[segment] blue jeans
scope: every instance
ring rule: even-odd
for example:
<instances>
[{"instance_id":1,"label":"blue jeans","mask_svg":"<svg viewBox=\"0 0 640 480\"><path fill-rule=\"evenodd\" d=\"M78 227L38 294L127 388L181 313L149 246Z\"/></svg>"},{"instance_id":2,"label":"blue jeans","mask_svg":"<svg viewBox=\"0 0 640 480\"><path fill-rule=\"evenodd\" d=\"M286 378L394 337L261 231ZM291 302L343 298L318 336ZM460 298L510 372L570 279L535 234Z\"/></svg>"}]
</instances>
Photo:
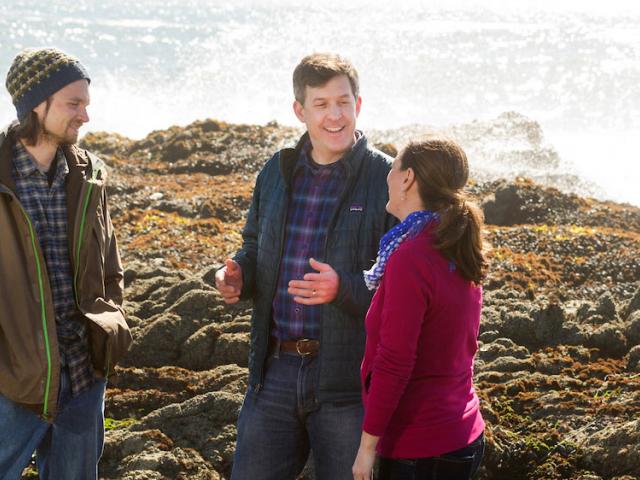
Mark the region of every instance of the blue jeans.
<instances>
[{"instance_id":1,"label":"blue jeans","mask_svg":"<svg viewBox=\"0 0 640 480\"><path fill-rule=\"evenodd\" d=\"M467 480L472 479L479 467L484 453L484 435L482 434L468 446L449 453L434 457L414 459L398 459L380 458L380 466L379 475L375 480Z\"/></svg>"},{"instance_id":2,"label":"blue jeans","mask_svg":"<svg viewBox=\"0 0 640 480\"><path fill-rule=\"evenodd\" d=\"M104 402L105 380L97 379L92 387L77 397L72 398L68 370L63 368L60 376L59 411L52 424L41 419L38 415L19 406L0 394L0 480L16 480L20 478L22 470L26 467L35 451L40 480L62 479L67 480L84 480L97 478L97 464L102 453L104 437Z\"/></svg>"},{"instance_id":3,"label":"blue jeans","mask_svg":"<svg viewBox=\"0 0 640 480\"><path fill-rule=\"evenodd\" d=\"M238 419L238 434L231 480L294 480L302 470L312 450L315 473L317 480L352 480L351 468L359 446L363 413L361 402L338 403L320 403L317 398L318 359L314 357L301 357L295 354L281 353L268 357L263 388L257 393L249 386Z\"/></svg>"}]
</instances>

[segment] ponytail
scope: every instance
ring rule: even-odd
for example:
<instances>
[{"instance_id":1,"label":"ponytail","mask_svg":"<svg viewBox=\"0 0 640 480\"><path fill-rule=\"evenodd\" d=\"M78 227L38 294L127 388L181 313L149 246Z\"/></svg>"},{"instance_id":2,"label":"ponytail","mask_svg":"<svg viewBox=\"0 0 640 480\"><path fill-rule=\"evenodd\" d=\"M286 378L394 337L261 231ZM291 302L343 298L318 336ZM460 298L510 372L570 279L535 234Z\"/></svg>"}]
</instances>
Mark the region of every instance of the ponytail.
<instances>
[{"instance_id":1,"label":"ponytail","mask_svg":"<svg viewBox=\"0 0 640 480\"><path fill-rule=\"evenodd\" d=\"M482 229L484 222L482 211L466 197L463 188L468 178L468 164L465 152L454 141L441 137L431 137L423 141L412 142L399 154L402 169L412 168L415 173L421 198L426 207L437 212L441 217L435 232L436 241L434 246L446 257L454 262L459 273L467 280L480 284L486 275L488 264L484 254L484 244L482 236Z\"/></svg>"},{"instance_id":2,"label":"ponytail","mask_svg":"<svg viewBox=\"0 0 640 480\"><path fill-rule=\"evenodd\" d=\"M459 203L439 212L441 220L435 232L436 238L435 248L442 252L444 256L454 261L457 269L463 277L479 285L485 277L488 264L484 256L482 235L483 217L482 211L473 203L464 199Z\"/></svg>"}]
</instances>

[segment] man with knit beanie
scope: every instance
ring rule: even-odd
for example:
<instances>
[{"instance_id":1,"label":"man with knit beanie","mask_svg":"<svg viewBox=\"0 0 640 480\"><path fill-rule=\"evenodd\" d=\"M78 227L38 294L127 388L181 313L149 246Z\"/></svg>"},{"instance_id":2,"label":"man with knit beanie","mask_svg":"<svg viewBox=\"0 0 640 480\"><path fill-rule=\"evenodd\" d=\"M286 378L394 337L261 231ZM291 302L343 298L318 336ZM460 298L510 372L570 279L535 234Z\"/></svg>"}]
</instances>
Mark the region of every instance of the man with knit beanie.
<instances>
[{"instance_id":1,"label":"man with knit beanie","mask_svg":"<svg viewBox=\"0 0 640 480\"><path fill-rule=\"evenodd\" d=\"M106 379L129 346L131 336L123 315L123 271L113 227L107 207L105 164L98 158L76 145L80 127L89 120L87 112L90 79L86 69L77 59L53 48L25 49L14 58L6 78L6 86L17 112L17 121L4 128L0 136L0 479L18 479L35 451L40 479L95 479L104 439L104 395Z\"/></svg>"}]
</instances>

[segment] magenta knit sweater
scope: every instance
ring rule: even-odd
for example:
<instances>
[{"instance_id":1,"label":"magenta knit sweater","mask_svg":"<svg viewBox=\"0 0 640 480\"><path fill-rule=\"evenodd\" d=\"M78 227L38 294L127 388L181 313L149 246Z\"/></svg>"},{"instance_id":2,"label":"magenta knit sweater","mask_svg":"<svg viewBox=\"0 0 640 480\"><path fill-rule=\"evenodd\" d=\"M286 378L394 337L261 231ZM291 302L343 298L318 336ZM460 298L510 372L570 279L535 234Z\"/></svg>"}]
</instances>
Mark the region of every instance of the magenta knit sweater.
<instances>
[{"instance_id":1,"label":"magenta knit sweater","mask_svg":"<svg viewBox=\"0 0 640 480\"><path fill-rule=\"evenodd\" d=\"M418 458L438 455L462 448L478 437L485 428L472 382L473 361L477 348L477 339L482 302L482 290L460 276L443 256L433 248L430 233L426 229L420 235L403 243L389 259L380 285L372 300L366 319L367 341L361 372L365 413L363 428L367 433L382 437L378 445L378 454L392 458Z\"/></svg>"}]
</instances>

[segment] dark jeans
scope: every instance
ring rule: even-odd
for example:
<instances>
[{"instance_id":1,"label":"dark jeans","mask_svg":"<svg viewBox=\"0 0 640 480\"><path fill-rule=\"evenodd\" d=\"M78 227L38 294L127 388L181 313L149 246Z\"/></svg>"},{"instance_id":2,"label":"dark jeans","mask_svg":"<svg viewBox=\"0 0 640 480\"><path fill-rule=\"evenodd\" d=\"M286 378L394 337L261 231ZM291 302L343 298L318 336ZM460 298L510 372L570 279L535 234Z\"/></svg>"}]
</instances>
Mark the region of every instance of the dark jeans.
<instances>
[{"instance_id":1,"label":"dark jeans","mask_svg":"<svg viewBox=\"0 0 640 480\"><path fill-rule=\"evenodd\" d=\"M434 457L414 459L398 459L380 458L380 466L378 479L383 480L468 480L472 478L479 468L484 452L484 435L482 434L469 445L458 450Z\"/></svg>"},{"instance_id":2,"label":"dark jeans","mask_svg":"<svg viewBox=\"0 0 640 480\"><path fill-rule=\"evenodd\" d=\"M263 388L257 393L249 386L239 417L237 427L237 442L231 480L293 480L299 475L306 463L311 449L313 453L316 480L353 480L351 470L359 445L363 415L363 408L360 402L335 404L318 402L316 388L318 373L318 362L316 357L303 357L293 354L280 353L279 357L271 356L268 360Z\"/></svg>"}]
</instances>

